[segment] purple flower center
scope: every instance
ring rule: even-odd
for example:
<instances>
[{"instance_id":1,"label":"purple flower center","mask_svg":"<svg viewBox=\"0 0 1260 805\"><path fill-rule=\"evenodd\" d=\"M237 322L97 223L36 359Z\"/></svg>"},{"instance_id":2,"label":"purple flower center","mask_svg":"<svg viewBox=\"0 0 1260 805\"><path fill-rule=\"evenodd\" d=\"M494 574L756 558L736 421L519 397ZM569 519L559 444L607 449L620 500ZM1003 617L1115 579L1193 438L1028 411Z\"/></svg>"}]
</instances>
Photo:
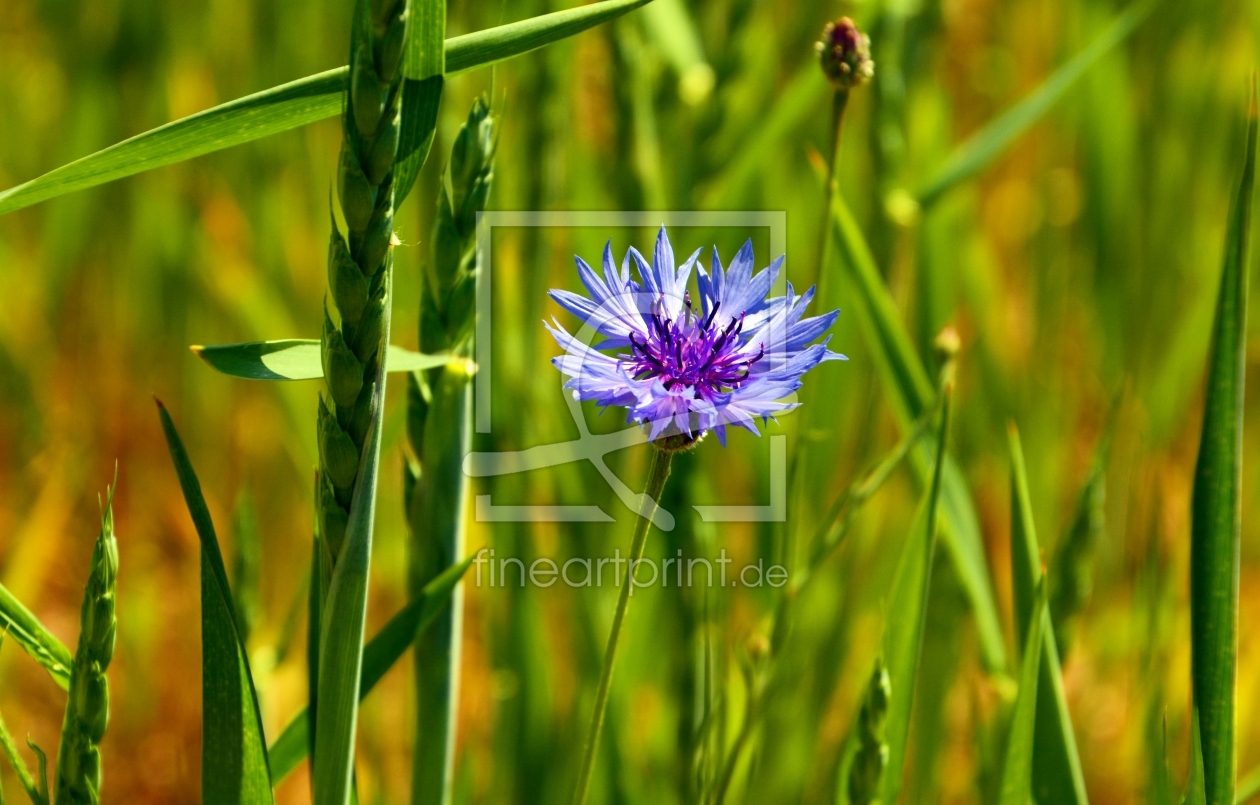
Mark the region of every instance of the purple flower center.
<instances>
[{"instance_id":1,"label":"purple flower center","mask_svg":"<svg viewBox=\"0 0 1260 805\"><path fill-rule=\"evenodd\" d=\"M666 318L664 300L653 303L651 315L647 319L648 331L646 336L630 334L631 353L616 356L636 379L659 379L668 391L688 387L694 388L696 396L707 400L740 387L749 377L751 366L764 356L764 346L752 358L743 352L740 336L744 322L743 314L722 326L714 324L721 302L716 302L707 316L702 317L692 308L690 293L686 293L682 313L674 318Z\"/></svg>"}]
</instances>

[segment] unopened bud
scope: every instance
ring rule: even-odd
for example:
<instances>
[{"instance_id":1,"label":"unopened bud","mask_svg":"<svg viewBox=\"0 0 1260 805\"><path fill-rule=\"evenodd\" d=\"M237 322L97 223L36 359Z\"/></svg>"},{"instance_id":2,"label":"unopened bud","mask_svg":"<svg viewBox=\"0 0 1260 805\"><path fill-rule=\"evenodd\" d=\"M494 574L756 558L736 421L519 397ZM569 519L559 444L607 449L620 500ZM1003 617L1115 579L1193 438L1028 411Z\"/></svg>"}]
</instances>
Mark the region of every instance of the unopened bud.
<instances>
[{"instance_id":1,"label":"unopened bud","mask_svg":"<svg viewBox=\"0 0 1260 805\"><path fill-rule=\"evenodd\" d=\"M376 67L380 81L391 85L401 62L406 29L406 17L398 16L390 24L377 46L376 59Z\"/></svg>"},{"instance_id":2,"label":"unopened bud","mask_svg":"<svg viewBox=\"0 0 1260 805\"><path fill-rule=\"evenodd\" d=\"M351 102L355 124L361 137L368 140L374 135L382 113L382 93L381 84L376 72L374 60L365 49L356 54L352 67Z\"/></svg>"},{"instance_id":3,"label":"unopened bud","mask_svg":"<svg viewBox=\"0 0 1260 805\"><path fill-rule=\"evenodd\" d=\"M823 72L838 90L846 90L868 82L874 75L874 63L870 56L870 42L868 36L860 32L853 20L847 17L842 17L838 20L825 24L821 40L815 45Z\"/></svg>"}]
</instances>

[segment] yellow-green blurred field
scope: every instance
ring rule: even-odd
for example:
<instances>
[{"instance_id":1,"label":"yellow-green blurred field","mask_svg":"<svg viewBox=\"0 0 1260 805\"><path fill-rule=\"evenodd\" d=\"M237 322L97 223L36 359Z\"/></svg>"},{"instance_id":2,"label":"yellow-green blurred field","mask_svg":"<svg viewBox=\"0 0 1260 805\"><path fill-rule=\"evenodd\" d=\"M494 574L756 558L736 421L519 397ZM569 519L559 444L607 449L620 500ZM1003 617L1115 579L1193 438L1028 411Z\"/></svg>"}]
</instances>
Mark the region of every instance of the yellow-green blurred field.
<instances>
[{"instance_id":1,"label":"yellow-green blurred field","mask_svg":"<svg viewBox=\"0 0 1260 805\"><path fill-rule=\"evenodd\" d=\"M490 210L785 210L788 277L803 283L817 271L830 94L812 50L824 21L849 13L871 34L876 80L851 93L838 168L840 190L861 224L908 333L930 365L932 337L949 322L963 335L951 446L974 500L1003 626L1004 669L985 662L952 564L937 556L912 739L903 802L987 802L1018 669L1011 603L1008 419L1021 429L1036 523L1048 561L1069 526L1095 452L1112 422L1102 534L1088 563L1094 586L1064 653L1064 681L1091 802L1147 802L1165 750L1180 791L1190 748L1189 509L1203 408L1205 368L1229 206L1242 156L1248 78L1260 60L1260 3L1165 1L989 167L920 213L912 198L957 145L1101 35L1125 6L1105 0L685 0L688 29L648 7L542 50L448 79L432 154L399 217L393 342L416 349L420 282L442 163L474 97L487 92L501 125ZM306 702L305 641L318 383L260 383L217 375L188 350L190 345L319 335L326 284L327 210L342 130L331 120L0 216L0 581L72 648L102 494L118 463L118 640L104 758L103 803L199 802L201 719L198 547L151 400L160 397L181 428L234 571L235 518L246 489L258 518L257 616L248 642L269 738ZM0 189L178 117L345 62L350 2L6 0L0 7ZM615 594L610 590L482 587L467 585L455 799L458 803L568 802ZM853 534L800 601L778 673L786 683L754 735L727 802L832 803L841 750L877 650L888 591L922 491L904 468L859 512ZM706 598L655 587L638 592L621 649L594 802L686 802L689 735L705 668L729 694L729 740L743 717L739 659L774 607L772 590L718 590ZM545 290L576 287L572 254L594 261L605 240L650 249L652 229L507 228L494 233L494 435L477 439L479 449L517 448L575 436L541 320L561 313ZM830 346L851 358L810 373L801 411L766 429L806 445L803 493L789 508L788 526L810 535L833 498L901 436L854 308L854 285L833 265L823 279L826 307L843 309ZM743 560L780 556L782 531L766 524L698 525L687 502L762 502L767 444L739 433L725 450L712 438L679 460L665 505L681 517L675 533L651 535L650 554L727 551ZM470 523L469 545L519 557L603 555L628 542L632 517L588 464L473 483L498 503L600 503L618 523ZM1239 775L1260 766L1260 408L1254 381L1245 401L1237 706ZM365 702L359 721L360 801L401 804L409 795L414 692L407 657ZM368 618L369 635L406 601L407 533L402 501L405 386L391 379ZM0 712L13 735L55 748L66 694L9 640L0 653ZM451 36L562 7L524 0L449 5ZM717 241L724 257L752 236L760 268L772 259L766 229L679 232L678 253ZM642 487L646 455L629 449L609 462L632 489ZM309 801L306 765L276 790L279 803ZM621 417L586 410L594 430L610 430ZM0 763L5 796L23 796L7 763ZM1249 369L1260 354L1253 315Z\"/></svg>"}]
</instances>

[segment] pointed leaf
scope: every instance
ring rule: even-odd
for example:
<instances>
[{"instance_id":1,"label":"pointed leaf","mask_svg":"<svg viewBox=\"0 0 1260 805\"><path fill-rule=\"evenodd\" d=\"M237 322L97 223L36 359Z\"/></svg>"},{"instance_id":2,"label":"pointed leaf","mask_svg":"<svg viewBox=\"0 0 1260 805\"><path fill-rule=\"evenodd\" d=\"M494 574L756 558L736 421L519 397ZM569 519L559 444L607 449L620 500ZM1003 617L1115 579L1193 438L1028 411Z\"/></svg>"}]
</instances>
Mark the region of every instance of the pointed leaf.
<instances>
[{"instance_id":1,"label":"pointed leaf","mask_svg":"<svg viewBox=\"0 0 1260 805\"><path fill-rule=\"evenodd\" d=\"M205 346L196 345L189 348L199 357L216 370L226 375L248 379L271 380L302 380L323 378L319 339L285 339L281 340ZM389 371L414 371L442 366L454 360L463 360L447 355L427 355L391 345L388 352Z\"/></svg>"},{"instance_id":2,"label":"pointed leaf","mask_svg":"<svg viewBox=\"0 0 1260 805\"><path fill-rule=\"evenodd\" d=\"M163 125L58 168L35 179L0 193L0 215L52 198L276 134L340 114L348 67L339 67L256 93ZM445 62L447 75L491 64L550 44L636 9L650 0L606 0L452 38L445 41ZM423 114L427 107L418 103L404 109L403 132L413 130L414 124L405 116ZM423 83L409 78L404 92L415 93L419 89L409 85Z\"/></svg>"},{"instance_id":3,"label":"pointed leaf","mask_svg":"<svg viewBox=\"0 0 1260 805\"><path fill-rule=\"evenodd\" d=\"M1233 802L1236 769L1234 700L1236 679L1242 457L1249 259L1249 242L1257 137L1257 115L1254 79L1247 126L1246 151L1230 216L1212 338L1202 432L1192 494L1190 568L1192 677L1194 712L1201 735L1206 802L1210 805L1229 805Z\"/></svg>"},{"instance_id":4,"label":"pointed leaf","mask_svg":"<svg viewBox=\"0 0 1260 805\"><path fill-rule=\"evenodd\" d=\"M1077 747L1068 710L1057 647L1047 608L1044 615L1046 623L1040 625L1042 637L1033 752L1033 790L1038 802L1083 804L1088 801ZM1036 537L1023 454L1018 431L1012 422L1007 428L1012 468L1011 485L1011 566L1015 608L1016 635L1026 639L1032 629L1038 589L1043 583L1040 548Z\"/></svg>"},{"instance_id":5,"label":"pointed leaf","mask_svg":"<svg viewBox=\"0 0 1260 805\"><path fill-rule=\"evenodd\" d=\"M360 684L360 699L366 696L386 673L412 645L417 634L429 626L450 600L456 586L474 559L470 558L448 569L426 586L422 594L410 602L391 619L365 647L363 655L363 669ZM275 784L279 784L308 754L308 713L302 710L286 727L269 750L272 772Z\"/></svg>"},{"instance_id":6,"label":"pointed leaf","mask_svg":"<svg viewBox=\"0 0 1260 805\"><path fill-rule=\"evenodd\" d=\"M34 659L47 670L57 684L68 691L72 662L72 655L66 646L44 628L35 616L2 585L0 585L0 632L11 637Z\"/></svg>"},{"instance_id":7,"label":"pointed leaf","mask_svg":"<svg viewBox=\"0 0 1260 805\"><path fill-rule=\"evenodd\" d=\"M904 433L933 402L934 392L927 373L899 317L892 298L879 275L867 243L842 198L837 193L833 209L836 251L841 255L848 277L852 280L858 320L884 384L885 394ZM982 657L987 668L995 673L1004 671L1006 664L1003 636L975 510L961 473L950 456L946 456L943 473L942 510L942 540L967 594L976 622ZM924 484L929 481L934 460L931 446L918 443L913 454L915 468Z\"/></svg>"},{"instance_id":8,"label":"pointed leaf","mask_svg":"<svg viewBox=\"0 0 1260 805\"><path fill-rule=\"evenodd\" d=\"M1130 35L1147 16L1155 4L1155 0L1138 0L1121 13L1105 32L1079 53L1060 67L1031 93L992 120L957 147L918 193L920 207L927 208L952 188L980 172L990 164L1013 142L1044 116L1090 68Z\"/></svg>"},{"instance_id":9,"label":"pointed leaf","mask_svg":"<svg viewBox=\"0 0 1260 805\"><path fill-rule=\"evenodd\" d=\"M200 538L203 689L202 799L208 805L241 805L273 802L260 710L247 656L235 619L232 597L215 530L196 475L181 440L165 407L158 401L159 416L189 512Z\"/></svg>"},{"instance_id":10,"label":"pointed leaf","mask_svg":"<svg viewBox=\"0 0 1260 805\"><path fill-rule=\"evenodd\" d=\"M887 710L885 734L888 751L888 760L880 784L880 802L897 802L901 786L912 717L912 710L923 642L933 561L937 543L936 537L943 501L944 468L950 415L950 399L948 390L943 402L930 485L925 496L925 511L922 529L918 528L919 518L899 562L885 617L885 628L881 646L891 683L891 694Z\"/></svg>"},{"instance_id":11,"label":"pointed leaf","mask_svg":"<svg viewBox=\"0 0 1260 805\"><path fill-rule=\"evenodd\" d=\"M1034 609L1030 614L1030 626L1023 648L1018 692L1007 745L998 805L1029 805L1032 801L1032 783L1034 744L1034 731L1036 722L1041 653L1044 635L1046 600L1044 582L1037 586Z\"/></svg>"}]
</instances>

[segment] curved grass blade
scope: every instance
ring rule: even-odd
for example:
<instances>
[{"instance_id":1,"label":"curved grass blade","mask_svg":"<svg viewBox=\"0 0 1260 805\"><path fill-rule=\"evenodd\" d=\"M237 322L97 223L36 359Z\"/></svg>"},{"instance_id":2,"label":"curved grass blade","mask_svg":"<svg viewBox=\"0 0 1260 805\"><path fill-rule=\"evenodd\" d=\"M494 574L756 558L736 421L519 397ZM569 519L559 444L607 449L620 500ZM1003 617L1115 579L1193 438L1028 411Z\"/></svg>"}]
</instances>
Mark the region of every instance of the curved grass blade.
<instances>
[{"instance_id":1,"label":"curved grass blade","mask_svg":"<svg viewBox=\"0 0 1260 805\"><path fill-rule=\"evenodd\" d=\"M68 648L44 628L35 616L2 585L0 585L0 632L8 635L35 660L46 669L55 682L63 689L69 690L70 671L73 660Z\"/></svg>"},{"instance_id":2,"label":"curved grass blade","mask_svg":"<svg viewBox=\"0 0 1260 805\"><path fill-rule=\"evenodd\" d=\"M448 603L456 586L474 559L470 557L462 562L449 568L427 586L421 596L412 600L389 621L365 647L363 655L363 669L360 684L360 699L366 696L387 672L413 644L417 634L427 628ZM302 710L286 727L270 748L269 753L273 782L278 785L307 755L309 749L308 712Z\"/></svg>"},{"instance_id":3,"label":"curved grass blade","mask_svg":"<svg viewBox=\"0 0 1260 805\"><path fill-rule=\"evenodd\" d=\"M933 404L934 392L925 368L901 322L894 301L880 277L869 248L857 224L841 197L836 193L833 208L836 247L853 282L858 320L882 379L887 397L903 432L908 432L924 411ZM991 672L1004 672L1006 665L1004 640L975 511L962 474L950 456L945 456L942 498L943 529L941 536L968 597L975 618L983 662ZM922 482L929 482L934 459L931 446L919 442L914 449L913 463Z\"/></svg>"},{"instance_id":4,"label":"curved grass blade","mask_svg":"<svg viewBox=\"0 0 1260 805\"><path fill-rule=\"evenodd\" d=\"M1257 105L1254 78L1249 106L1245 155L1229 221L1211 345L1203 423L1192 494L1190 566L1192 679L1194 710L1201 736L1206 802L1212 805L1233 803L1236 767L1234 702L1236 678L1242 459L1250 228L1257 139Z\"/></svg>"},{"instance_id":5,"label":"curved grass blade","mask_svg":"<svg viewBox=\"0 0 1260 805\"><path fill-rule=\"evenodd\" d=\"M1158 0L1138 0L1121 13L1102 35L1060 67L1031 93L991 121L956 148L918 193L920 207L927 208L952 188L980 172L1014 141L1045 115L1090 68L1130 35L1149 14Z\"/></svg>"},{"instance_id":6,"label":"curved grass blade","mask_svg":"<svg viewBox=\"0 0 1260 805\"><path fill-rule=\"evenodd\" d=\"M34 805L49 805L49 801L46 768L46 759L43 751L28 738L28 745L37 756L38 768L38 781L33 777L19 753L16 744L7 729L2 717L0 717L0 749L6 756L21 786ZM0 789L0 805L4 802L3 793ZM0 632L0 645L3 645L4 635Z\"/></svg>"},{"instance_id":7,"label":"curved grass blade","mask_svg":"<svg viewBox=\"0 0 1260 805\"><path fill-rule=\"evenodd\" d=\"M1032 779L1034 762L1035 725L1037 720L1039 679L1046 618L1046 599L1044 582L1039 582L1035 592L1035 603L1029 615L1029 628L1024 642L1020 673L1019 689L1007 744L998 805L1027 805L1032 801Z\"/></svg>"},{"instance_id":8,"label":"curved grass blade","mask_svg":"<svg viewBox=\"0 0 1260 805\"><path fill-rule=\"evenodd\" d=\"M0 215L46 200L276 134L341 114L348 67L341 67L275 87L212 108L147 131L0 193ZM564 39L640 7L650 0L606 0L448 39L445 43L446 75L492 64ZM419 129L408 117L426 113L424 103L404 106L403 132ZM406 80L404 101L414 98L416 79ZM408 154L412 147L405 138L399 146Z\"/></svg>"},{"instance_id":9,"label":"curved grass blade","mask_svg":"<svg viewBox=\"0 0 1260 805\"><path fill-rule=\"evenodd\" d=\"M319 339L285 339L281 340L205 346L195 345L190 348L196 355L216 370L226 375L248 379L267 380L302 380L323 378ZM388 349L388 365L391 372L415 371L443 366L450 362L464 359L446 355L426 355L392 345Z\"/></svg>"},{"instance_id":10,"label":"curved grass blade","mask_svg":"<svg viewBox=\"0 0 1260 805\"><path fill-rule=\"evenodd\" d=\"M261 716L246 652L236 623L232 596L214 527L194 469L166 408L158 401L161 423L186 502L201 543L201 583L203 690L202 798L207 805L239 805L273 802Z\"/></svg>"},{"instance_id":11,"label":"curved grass blade","mask_svg":"<svg viewBox=\"0 0 1260 805\"><path fill-rule=\"evenodd\" d=\"M1037 625L1042 636L1033 749L1032 784L1037 801L1083 805L1088 801L1077 747L1068 710L1057 647L1047 605L1044 617L1047 623ZM1014 422L1008 425L1008 440L1011 462L1011 566L1017 636L1026 637L1031 633L1039 588L1043 583L1041 551L1037 540L1020 437Z\"/></svg>"},{"instance_id":12,"label":"curved grass blade","mask_svg":"<svg viewBox=\"0 0 1260 805\"><path fill-rule=\"evenodd\" d=\"M937 545L936 537L942 509L946 450L951 410L951 392L947 385L943 401L930 485L926 494L926 514L922 531L916 528L901 557L888 603L881 647L891 684L885 727L885 739L888 749L887 761L879 786L879 802L898 802L912 719L912 710L926 621L933 560Z\"/></svg>"}]
</instances>

